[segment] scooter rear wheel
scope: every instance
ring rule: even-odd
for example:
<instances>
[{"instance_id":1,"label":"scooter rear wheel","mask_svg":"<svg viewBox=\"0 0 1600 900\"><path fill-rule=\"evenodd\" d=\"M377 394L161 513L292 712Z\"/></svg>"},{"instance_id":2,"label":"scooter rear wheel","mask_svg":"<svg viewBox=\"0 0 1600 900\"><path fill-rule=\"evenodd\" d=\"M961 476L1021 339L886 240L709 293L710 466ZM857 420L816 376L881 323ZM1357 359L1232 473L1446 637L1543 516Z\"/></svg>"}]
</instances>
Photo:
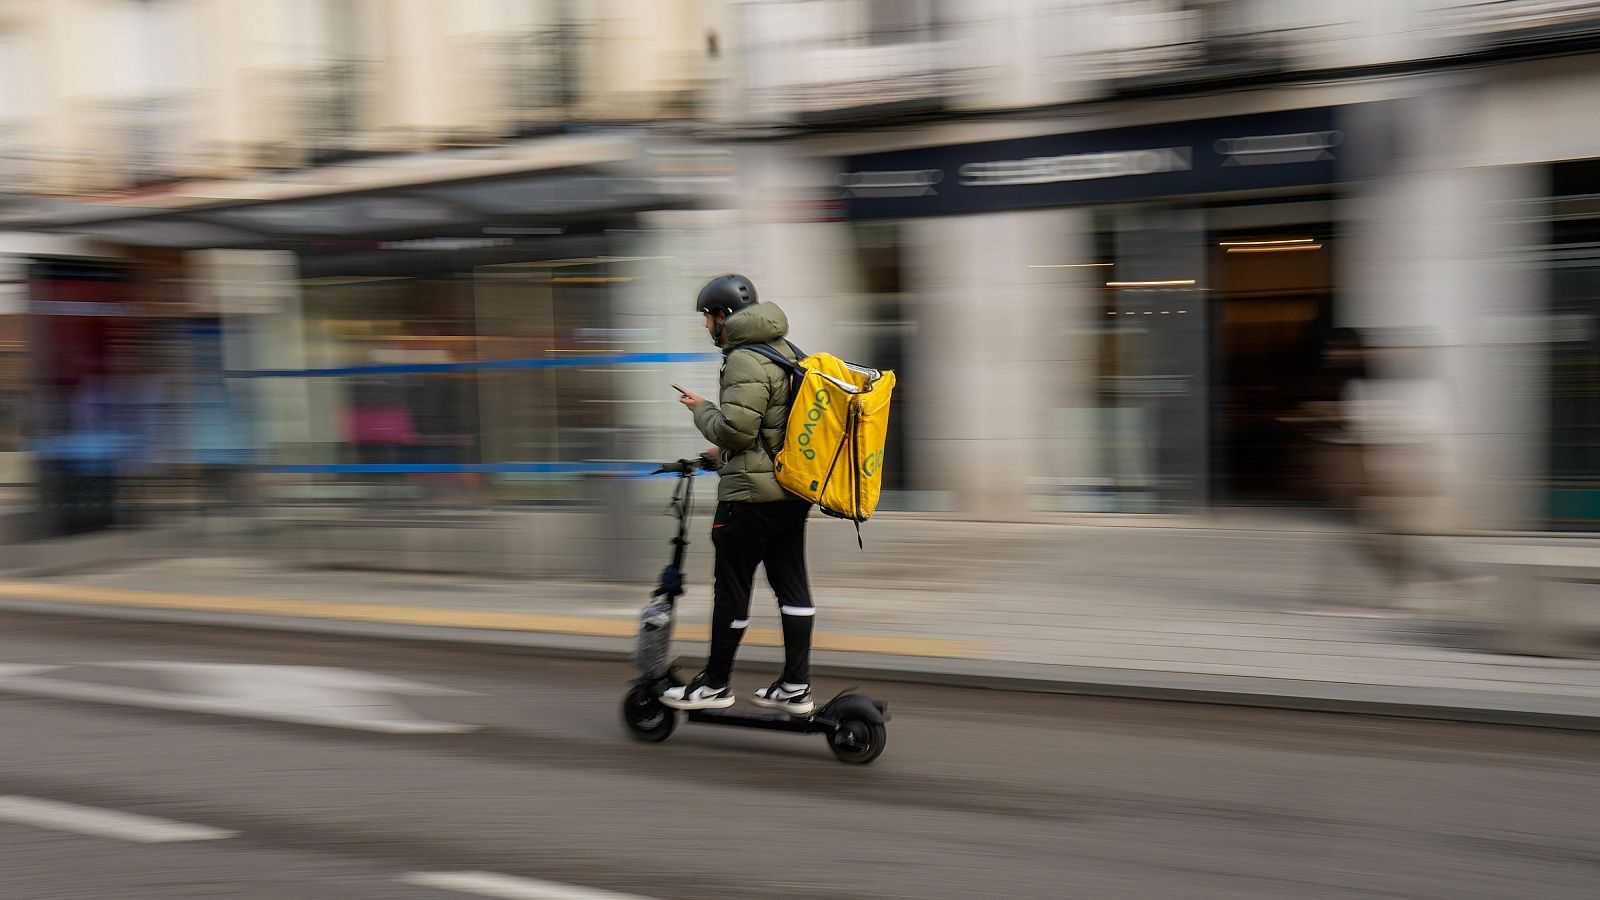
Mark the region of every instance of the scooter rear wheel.
<instances>
[{"instance_id":1,"label":"scooter rear wheel","mask_svg":"<svg viewBox=\"0 0 1600 900\"><path fill-rule=\"evenodd\" d=\"M839 719L836 729L828 735L829 747L839 761L850 764L864 765L872 762L882 754L886 746L887 736L886 726L859 716L847 714Z\"/></svg>"},{"instance_id":2,"label":"scooter rear wheel","mask_svg":"<svg viewBox=\"0 0 1600 900\"><path fill-rule=\"evenodd\" d=\"M653 692L637 685L629 690L622 703L622 715L624 723L632 736L640 741L653 742L665 741L675 730L677 719L675 711L661 704Z\"/></svg>"}]
</instances>

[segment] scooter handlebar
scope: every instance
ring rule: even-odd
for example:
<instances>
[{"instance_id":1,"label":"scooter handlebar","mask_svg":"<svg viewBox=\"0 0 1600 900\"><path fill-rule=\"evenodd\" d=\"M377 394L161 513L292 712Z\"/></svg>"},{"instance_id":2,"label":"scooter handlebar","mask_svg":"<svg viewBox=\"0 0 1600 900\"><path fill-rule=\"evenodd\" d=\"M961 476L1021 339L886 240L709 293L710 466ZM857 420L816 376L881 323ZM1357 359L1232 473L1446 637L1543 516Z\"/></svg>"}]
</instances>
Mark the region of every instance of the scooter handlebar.
<instances>
[{"instance_id":1,"label":"scooter handlebar","mask_svg":"<svg viewBox=\"0 0 1600 900\"><path fill-rule=\"evenodd\" d=\"M706 453L694 459L682 459L672 462L663 463L653 474L674 474L682 476L693 476L697 470L713 471L716 467L714 462Z\"/></svg>"}]
</instances>

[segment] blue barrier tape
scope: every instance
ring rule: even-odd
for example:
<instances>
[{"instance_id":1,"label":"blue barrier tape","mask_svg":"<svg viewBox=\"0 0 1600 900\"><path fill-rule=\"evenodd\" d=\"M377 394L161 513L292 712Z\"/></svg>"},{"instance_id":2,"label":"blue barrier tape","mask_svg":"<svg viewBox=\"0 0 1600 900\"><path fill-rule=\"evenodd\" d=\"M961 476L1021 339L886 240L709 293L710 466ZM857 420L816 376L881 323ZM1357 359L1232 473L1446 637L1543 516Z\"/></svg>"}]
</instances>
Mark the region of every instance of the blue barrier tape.
<instances>
[{"instance_id":1,"label":"blue barrier tape","mask_svg":"<svg viewBox=\"0 0 1600 900\"><path fill-rule=\"evenodd\" d=\"M649 475L659 466L645 463L600 463L588 462L560 463L541 463L459 464L303 464L263 465L254 467L257 471L281 474L335 474L344 473L367 474L454 474L477 473L592 474L610 474L634 476Z\"/></svg>"},{"instance_id":2,"label":"blue barrier tape","mask_svg":"<svg viewBox=\"0 0 1600 900\"><path fill-rule=\"evenodd\" d=\"M375 365L309 369L283 369L231 370L225 373L229 378L303 378L372 375L417 374L537 369L673 363L690 363L720 361L721 354L706 352L702 353L645 353L569 356L459 362Z\"/></svg>"}]
</instances>

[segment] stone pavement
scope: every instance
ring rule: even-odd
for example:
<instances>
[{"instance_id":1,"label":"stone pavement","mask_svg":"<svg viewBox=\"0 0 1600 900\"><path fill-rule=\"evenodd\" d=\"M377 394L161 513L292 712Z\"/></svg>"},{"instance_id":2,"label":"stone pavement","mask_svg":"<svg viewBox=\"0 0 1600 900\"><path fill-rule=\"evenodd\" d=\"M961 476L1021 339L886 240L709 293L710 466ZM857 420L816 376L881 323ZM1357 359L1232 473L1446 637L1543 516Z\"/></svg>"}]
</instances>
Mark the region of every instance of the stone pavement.
<instances>
[{"instance_id":1,"label":"stone pavement","mask_svg":"<svg viewBox=\"0 0 1600 900\"><path fill-rule=\"evenodd\" d=\"M1438 585L1393 598L1375 576L1336 549L1336 534L1297 522L1253 522L1241 527L1083 526L972 523L905 517L871 522L862 553L849 526L824 520L813 527L810 553L818 608L818 674L867 674L1004 687L1395 713L1600 728L1600 661L1521 657L1497 653L1488 591ZM47 578L0 582L0 597L8 608L149 617L503 643L603 654L626 654L635 616L650 586L296 569L267 559L197 556ZM692 549L678 637L686 663L702 652L709 612L709 559L702 540ZM757 590L745 662L772 663L778 642L776 603L763 584ZM1333 587L1318 587L1318 574L1330 559ZM1446 553L1459 547L1434 540Z\"/></svg>"}]
</instances>

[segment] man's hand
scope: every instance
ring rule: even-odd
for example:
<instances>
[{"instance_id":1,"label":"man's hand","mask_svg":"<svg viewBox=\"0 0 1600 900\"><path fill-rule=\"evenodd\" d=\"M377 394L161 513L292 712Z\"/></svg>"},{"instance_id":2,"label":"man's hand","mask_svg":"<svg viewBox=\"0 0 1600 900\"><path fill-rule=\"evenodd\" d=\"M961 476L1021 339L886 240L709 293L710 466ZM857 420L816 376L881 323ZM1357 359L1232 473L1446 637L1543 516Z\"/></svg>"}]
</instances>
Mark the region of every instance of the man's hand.
<instances>
[{"instance_id":1,"label":"man's hand","mask_svg":"<svg viewBox=\"0 0 1600 900\"><path fill-rule=\"evenodd\" d=\"M696 411L703 404L709 402L704 398L691 392L685 391L679 398L679 402L691 411Z\"/></svg>"},{"instance_id":2,"label":"man's hand","mask_svg":"<svg viewBox=\"0 0 1600 900\"><path fill-rule=\"evenodd\" d=\"M702 452L701 456L708 461L713 468L720 468L721 464L721 450L714 446L708 448Z\"/></svg>"}]
</instances>

